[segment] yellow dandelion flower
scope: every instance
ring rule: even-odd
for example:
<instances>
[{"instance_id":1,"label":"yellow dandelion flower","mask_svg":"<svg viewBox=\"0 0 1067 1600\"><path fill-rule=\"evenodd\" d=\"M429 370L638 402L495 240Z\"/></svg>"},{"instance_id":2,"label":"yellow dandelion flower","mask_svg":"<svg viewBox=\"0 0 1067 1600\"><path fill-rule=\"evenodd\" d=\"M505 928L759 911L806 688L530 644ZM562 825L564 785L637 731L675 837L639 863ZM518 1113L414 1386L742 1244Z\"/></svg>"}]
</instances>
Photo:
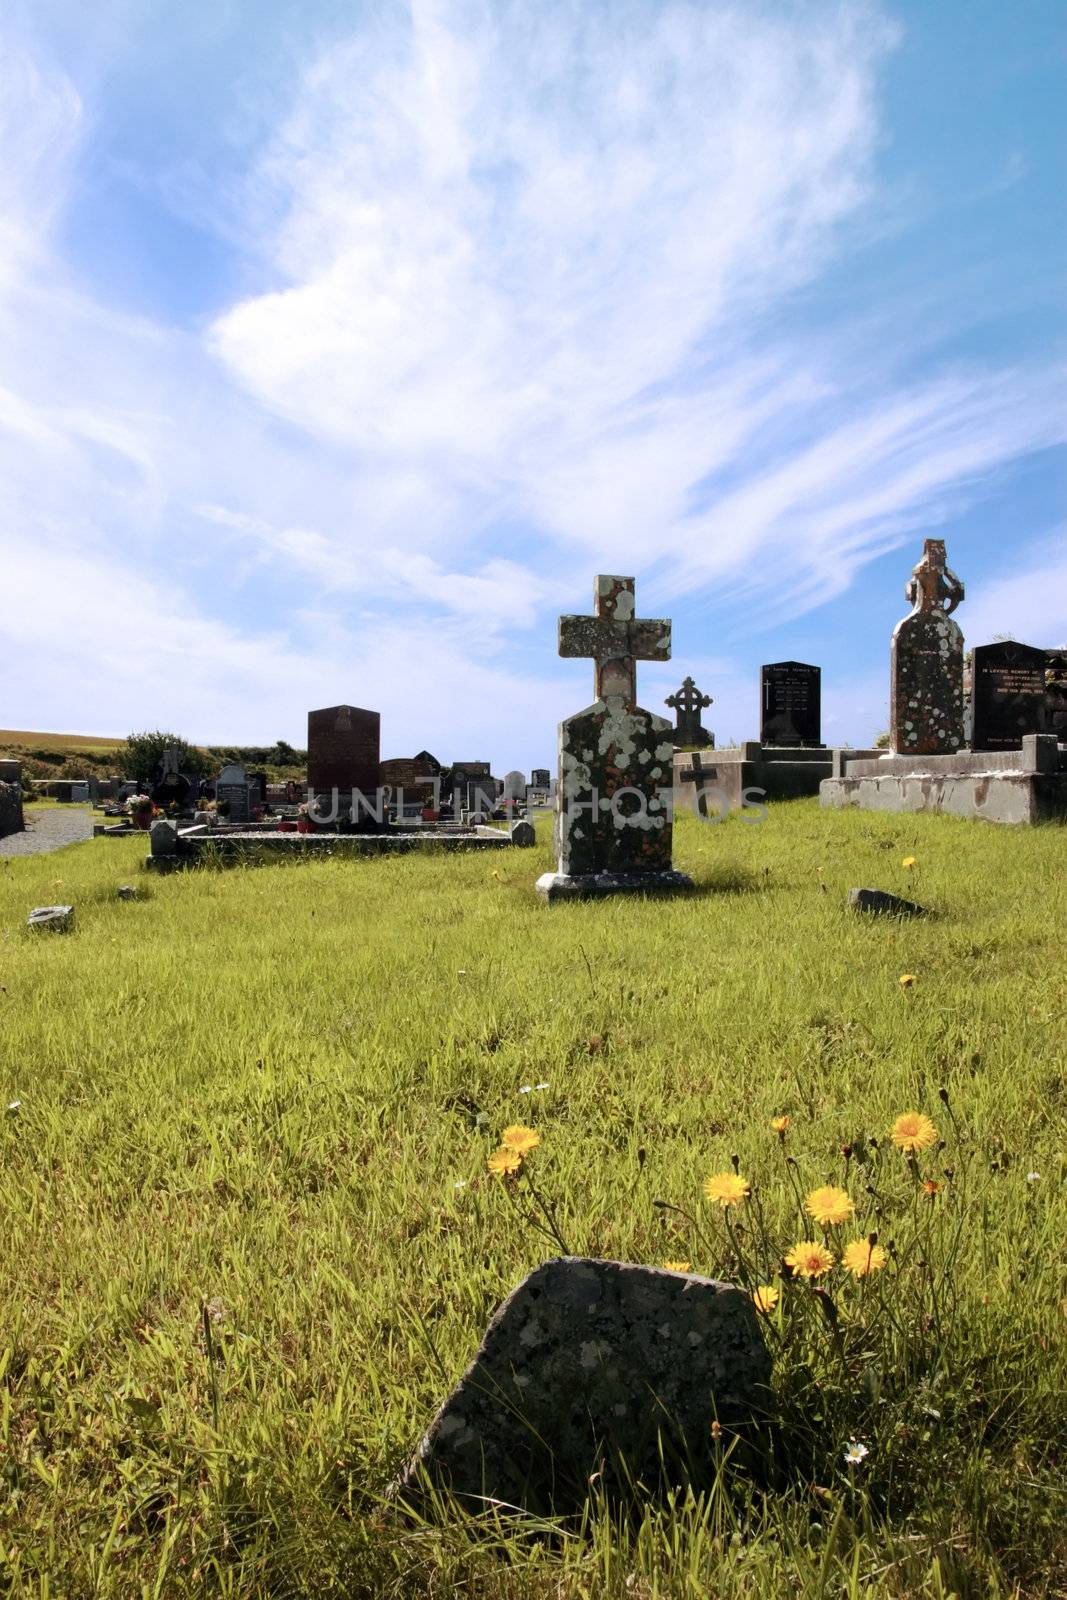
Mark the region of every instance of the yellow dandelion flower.
<instances>
[{"instance_id":1,"label":"yellow dandelion flower","mask_svg":"<svg viewBox=\"0 0 1067 1600\"><path fill-rule=\"evenodd\" d=\"M691 1263L687 1260L668 1260L663 1263L663 1268L669 1271L681 1273L689 1273L691 1269Z\"/></svg>"},{"instance_id":2,"label":"yellow dandelion flower","mask_svg":"<svg viewBox=\"0 0 1067 1600\"><path fill-rule=\"evenodd\" d=\"M807 1196L804 1203L806 1212L818 1223L824 1225L837 1225L845 1222L854 1212L854 1204L844 1189L829 1185L812 1190Z\"/></svg>"},{"instance_id":3,"label":"yellow dandelion flower","mask_svg":"<svg viewBox=\"0 0 1067 1600\"><path fill-rule=\"evenodd\" d=\"M791 1117L787 1114L775 1117L770 1120L770 1128L778 1134L782 1135L787 1131L791 1124Z\"/></svg>"},{"instance_id":4,"label":"yellow dandelion flower","mask_svg":"<svg viewBox=\"0 0 1067 1600\"><path fill-rule=\"evenodd\" d=\"M502 1146L489 1157L487 1165L490 1171L501 1176L510 1176L521 1170L523 1163L523 1155L516 1151Z\"/></svg>"},{"instance_id":5,"label":"yellow dandelion flower","mask_svg":"<svg viewBox=\"0 0 1067 1600\"><path fill-rule=\"evenodd\" d=\"M821 1243L810 1241L800 1241L792 1247L785 1257L785 1261L796 1276L807 1278L818 1278L829 1272L834 1264L835 1256Z\"/></svg>"},{"instance_id":6,"label":"yellow dandelion flower","mask_svg":"<svg viewBox=\"0 0 1067 1600\"><path fill-rule=\"evenodd\" d=\"M909 1154L914 1154L927 1149L938 1141L939 1135L937 1127L929 1117L919 1112L910 1111L897 1117L891 1129L892 1140L901 1150Z\"/></svg>"},{"instance_id":7,"label":"yellow dandelion flower","mask_svg":"<svg viewBox=\"0 0 1067 1600\"><path fill-rule=\"evenodd\" d=\"M778 1288L772 1285L762 1285L752 1291L751 1297L756 1309L763 1314L769 1314L775 1307L779 1301L780 1295Z\"/></svg>"},{"instance_id":8,"label":"yellow dandelion flower","mask_svg":"<svg viewBox=\"0 0 1067 1600\"><path fill-rule=\"evenodd\" d=\"M523 1155L540 1145L541 1141L540 1135L533 1129L525 1125L517 1124L505 1128L501 1136L502 1146Z\"/></svg>"},{"instance_id":9,"label":"yellow dandelion flower","mask_svg":"<svg viewBox=\"0 0 1067 1600\"><path fill-rule=\"evenodd\" d=\"M725 1209L738 1204L748 1197L750 1190L749 1182L741 1174L731 1171L710 1175L705 1183L704 1190L707 1200L717 1203Z\"/></svg>"},{"instance_id":10,"label":"yellow dandelion flower","mask_svg":"<svg viewBox=\"0 0 1067 1600\"><path fill-rule=\"evenodd\" d=\"M916 975L912 974L903 974L898 978L899 985L903 988L909 988L915 985L916 979Z\"/></svg>"},{"instance_id":11,"label":"yellow dandelion flower","mask_svg":"<svg viewBox=\"0 0 1067 1600\"><path fill-rule=\"evenodd\" d=\"M842 1264L857 1278L863 1278L883 1269L887 1260L886 1250L880 1245L865 1239L854 1241L847 1246L842 1257Z\"/></svg>"},{"instance_id":12,"label":"yellow dandelion flower","mask_svg":"<svg viewBox=\"0 0 1067 1600\"><path fill-rule=\"evenodd\" d=\"M909 869L916 865L916 856L907 856L902 859L902 867Z\"/></svg>"}]
</instances>

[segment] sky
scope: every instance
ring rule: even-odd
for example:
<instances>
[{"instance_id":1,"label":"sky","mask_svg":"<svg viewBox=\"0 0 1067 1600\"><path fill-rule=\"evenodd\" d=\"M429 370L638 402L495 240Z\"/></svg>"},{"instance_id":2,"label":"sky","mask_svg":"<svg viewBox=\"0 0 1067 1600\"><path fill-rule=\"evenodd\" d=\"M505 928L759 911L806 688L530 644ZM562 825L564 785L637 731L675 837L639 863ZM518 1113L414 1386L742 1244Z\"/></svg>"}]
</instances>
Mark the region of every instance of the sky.
<instances>
[{"instance_id":1,"label":"sky","mask_svg":"<svg viewBox=\"0 0 1067 1600\"><path fill-rule=\"evenodd\" d=\"M556 723L592 700L592 664L556 658L556 616L590 610L596 573L634 575L640 615L673 619L673 661L639 668L640 700L654 711L688 673L715 702L704 718L720 743L759 736L759 665L794 658L822 666L824 740L865 745L887 725L889 638L924 537L942 537L968 595L956 615L969 645L1006 635L1049 647L1067 644L1063 171L1067 33L1059 0L832 0L516 0L221 0L181 7L159 0L5 0L0 32L0 723L10 728L116 735L158 726L205 744L305 743L307 710L344 701L381 711L383 757L431 749L442 761L490 759L495 771L553 765Z\"/></svg>"}]
</instances>

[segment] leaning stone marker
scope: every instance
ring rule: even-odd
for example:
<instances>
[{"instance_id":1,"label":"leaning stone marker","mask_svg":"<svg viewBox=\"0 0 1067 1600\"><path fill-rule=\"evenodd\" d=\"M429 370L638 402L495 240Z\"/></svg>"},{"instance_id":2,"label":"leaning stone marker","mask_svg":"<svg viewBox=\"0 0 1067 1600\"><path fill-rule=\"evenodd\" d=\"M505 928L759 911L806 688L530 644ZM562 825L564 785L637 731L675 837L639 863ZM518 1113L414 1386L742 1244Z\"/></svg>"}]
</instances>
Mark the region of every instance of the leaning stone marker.
<instances>
[{"instance_id":1,"label":"leaning stone marker","mask_svg":"<svg viewBox=\"0 0 1067 1600\"><path fill-rule=\"evenodd\" d=\"M536 834L534 826L527 820L523 819L513 823L509 829L509 833L512 845L521 848L529 848L536 845Z\"/></svg>"},{"instance_id":2,"label":"leaning stone marker","mask_svg":"<svg viewBox=\"0 0 1067 1600\"><path fill-rule=\"evenodd\" d=\"M964 746L963 659L963 634L950 615L964 597L964 585L947 566L945 541L929 539L924 542L924 553L905 589L905 594L914 610L896 625L891 643L890 747L893 754L953 754Z\"/></svg>"},{"instance_id":3,"label":"leaning stone marker","mask_svg":"<svg viewBox=\"0 0 1067 1600\"><path fill-rule=\"evenodd\" d=\"M571 658L591 657L595 663L595 703L559 725L559 776L556 799L555 836L559 872L543 874L536 890L546 900L626 892L661 892L693 887L689 877L673 870L671 808L673 729L668 720L638 707L636 700L636 660L667 661L671 652L671 622L635 618L635 582L632 577L598 576L595 583L593 616L562 616L559 621L559 655Z\"/></svg>"},{"instance_id":4,"label":"leaning stone marker","mask_svg":"<svg viewBox=\"0 0 1067 1600\"><path fill-rule=\"evenodd\" d=\"M714 1418L727 1425L744 1423L765 1409L771 1361L750 1297L738 1288L701 1277L596 1259L560 1258L541 1265L514 1290L493 1317L474 1360L436 1416L396 1488L402 1499L415 1499L426 1482L481 1508L485 1499L540 1514L564 1511L584 1501L594 1473L609 1492L637 1481L652 1489L668 1483L698 1477L711 1461L710 1426Z\"/></svg>"},{"instance_id":5,"label":"leaning stone marker","mask_svg":"<svg viewBox=\"0 0 1067 1600\"><path fill-rule=\"evenodd\" d=\"M58 906L35 908L28 917L28 928L33 931L67 932L74 928L74 906Z\"/></svg>"},{"instance_id":6,"label":"leaning stone marker","mask_svg":"<svg viewBox=\"0 0 1067 1600\"><path fill-rule=\"evenodd\" d=\"M921 916L926 914L925 908L915 903L886 891L868 888L854 888L849 891L848 904L850 909L877 915Z\"/></svg>"}]
</instances>

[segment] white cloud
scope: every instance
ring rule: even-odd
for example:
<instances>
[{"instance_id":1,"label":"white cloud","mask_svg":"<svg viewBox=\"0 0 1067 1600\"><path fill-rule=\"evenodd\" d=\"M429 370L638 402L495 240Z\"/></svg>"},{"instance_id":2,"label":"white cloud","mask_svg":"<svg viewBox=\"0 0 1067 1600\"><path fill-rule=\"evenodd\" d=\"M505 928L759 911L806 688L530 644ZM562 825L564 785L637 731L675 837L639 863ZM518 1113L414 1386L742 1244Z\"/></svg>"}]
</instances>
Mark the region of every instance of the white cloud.
<instances>
[{"instance_id":1,"label":"white cloud","mask_svg":"<svg viewBox=\"0 0 1067 1600\"><path fill-rule=\"evenodd\" d=\"M1056 374L923 362L903 306L805 319L797 307L857 235L869 242L884 211L879 83L895 31L876 4L815 1L796 7L624 0L611 7L419 0L353 15L351 37L312 50L233 202L232 169L265 116L234 68L242 131L216 191L197 147L197 222L213 217L229 265L254 285L204 327L165 326L88 291L60 226L80 162L106 136L106 61L83 83L77 53L53 67L25 32L0 58L0 526L6 587L0 634L25 666L23 721L113 728L166 719L208 737L299 736L307 705L353 698L403 720L399 747L433 743L427 724L455 736L451 754L497 739L513 764L582 697L552 657L553 612L584 603L594 570L636 572L646 612L700 594L711 622L743 601L765 624L843 593L861 563L974 503L1000 468L1064 436ZM751 736L751 672L720 659L715 710ZM137 152L139 193L165 194L182 159ZM1016 580L974 609L1024 612ZM115 10L138 18L137 48L162 48L134 0ZM543 642L546 683L517 664ZM1032 624L1058 627L1052 600ZM1055 552L1040 567L1050 581L1061 572Z\"/></svg>"}]
</instances>

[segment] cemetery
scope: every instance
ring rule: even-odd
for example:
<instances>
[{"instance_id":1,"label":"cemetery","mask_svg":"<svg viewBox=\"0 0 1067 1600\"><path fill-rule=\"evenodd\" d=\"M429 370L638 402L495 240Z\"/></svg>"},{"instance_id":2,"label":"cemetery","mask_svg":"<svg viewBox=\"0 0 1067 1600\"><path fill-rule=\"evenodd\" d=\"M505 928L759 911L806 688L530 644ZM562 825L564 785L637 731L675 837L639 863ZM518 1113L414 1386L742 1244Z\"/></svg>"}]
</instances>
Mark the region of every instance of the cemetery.
<instances>
[{"instance_id":1,"label":"cemetery","mask_svg":"<svg viewBox=\"0 0 1067 1600\"><path fill-rule=\"evenodd\" d=\"M165 743L154 775L100 806L127 816L61 853L6 861L0 879L5 1056L6 1300L24 1307L11 1350L14 1478L28 1519L64 1491L47 1557L20 1555L22 1577L56 1570L75 1593L95 1570L115 1596L153 1571L177 1594L187 1574L211 1593L497 1591L504 1561L537 1594L544 1529L588 1528L542 1557L552 1584L587 1583L636 1515L650 1583L682 1538L709 1583L738 1540L773 1589L828 1560L839 1574L888 1561L909 1595L935 1571L960 1594L1002 1572L1025 1592L1057 1563L1061 1536L1017 1471L1054 1475L1063 1384L1052 1350L1062 1315L1062 1007L1067 881L1062 867L1064 751L1048 728L1047 653L1009 642L974 649L965 713L963 644L921 597L963 594L935 541L916 570L917 664L898 629L893 651L896 750L827 749L821 739L818 668L787 661L762 669L760 741L723 750L699 723L708 698L689 681L672 697L690 749L678 749L669 720L639 707L638 662L670 659L671 621L638 617L633 577L597 576L591 614L559 618L560 656L594 664L593 704L559 724L557 774L381 755L379 714L346 704L308 714L307 783L271 784L232 760L197 784ZM980 776L1044 798L1040 814L951 803ZM796 1557L815 1485L837 1511L840 1548ZM945 763L936 803L913 801L932 760ZM875 791L842 808L826 791L866 781ZM704 1520L728 1482L732 1507L712 1533ZM854 1521L858 1492L877 1525Z\"/></svg>"},{"instance_id":2,"label":"cemetery","mask_svg":"<svg viewBox=\"0 0 1067 1600\"><path fill-rule=\"evenodd\" d=\"M623 6L431 1L15 4L1 10L0 659L0 1403L0 1598L33 1600L1067 1600L1067 615L1062 328L1062 26L1053 9L891 0L628 0Z\"/></svg>"}]
</instances>

